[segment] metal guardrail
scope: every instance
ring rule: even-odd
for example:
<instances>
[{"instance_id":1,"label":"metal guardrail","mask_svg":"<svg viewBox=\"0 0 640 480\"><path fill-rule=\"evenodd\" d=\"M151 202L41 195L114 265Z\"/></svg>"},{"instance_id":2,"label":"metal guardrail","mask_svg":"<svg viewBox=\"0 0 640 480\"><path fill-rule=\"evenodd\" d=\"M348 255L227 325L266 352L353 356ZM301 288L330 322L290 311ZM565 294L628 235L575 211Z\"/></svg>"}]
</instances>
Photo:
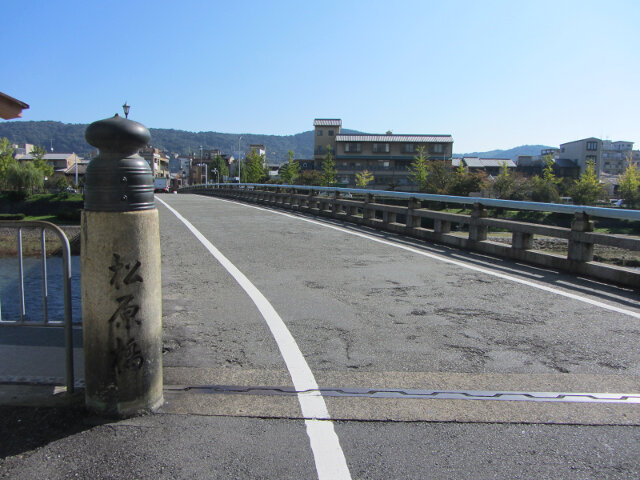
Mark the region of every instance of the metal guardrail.
<instances>
[{"instance_id":1,"label":"metal guardrail","mask_svg":"<svg viewBox=\"0 0 640 480\"><path fill-rule=\"evenodd\" d=\"M448 245L593 277L599 279L640 288L640 271L606 264L594 261L594 245L605 245L626 250L640 251L640 239L628 236L594 233L591 217L640 221L640 211L623 209L504 200L476 197L463 197L366 189L268 184L231 184L197 185L180 189L180 192L224 196L329 217ZM571 228L544 225L508 219L489 218L486 207L514 210L549 212L573 215ZM567 242L567 256L539 251L532 247L535 235L561 239ZM457 204L471 207L471 214L452 213L429 209L424 203ZM512 234L511 245L488 239L489 228L504 229ZM454 224L468 226L468 237L451 231ZM396 202L384 202L385 197Z\"/></svg>"},{"instance_id":2,"label":"metal guardrail","mask_svg":"<svg viewBox=\"0 0 640 480\"><path fill-rule=\"evenodd\" d=\"M0 326L29 326L64 327L65 347L65 365L67 393L73 393L74 389L73 341L72 318L71 287L71 262L70 243L64 231L57 226L49 222L39 221L0 221L0 228L15 228L17 232L18 276L20 311L20 319L15 321L2 320L0 311ZM22 232L23 228L31 228L40 229L42 281L42 292L43 318L41 322L26 321L26 311L24 285L23 250ZM62 244L63 276L63 288L64 318L62 322L49 320L47 303L48 299L48 293L46 237L46 230L54 232Z\"/></svg>"},{"instance_id":3,"label":"metal guardrail","mask_svg":"<svg viewBox=\"0 0 640 480\"><path fill-rule=\"evenodd\" d=\"M570 214L584 213L594 217L630 220L640 220L640 210L636 210L575 205L495 199L482 197L467 197L407 192L403 192L369 189L356 189L331 187L269 184L228 183L224 184L195 185L188 187L184 187L180 190L217 188L221 187L228 188L273 188L292 189L303 191L311 191L357 195L373 195L379 198L412 199L448 203L452 204L469 205L479 204L487 207Z\"/></svg>"}]
</instances>

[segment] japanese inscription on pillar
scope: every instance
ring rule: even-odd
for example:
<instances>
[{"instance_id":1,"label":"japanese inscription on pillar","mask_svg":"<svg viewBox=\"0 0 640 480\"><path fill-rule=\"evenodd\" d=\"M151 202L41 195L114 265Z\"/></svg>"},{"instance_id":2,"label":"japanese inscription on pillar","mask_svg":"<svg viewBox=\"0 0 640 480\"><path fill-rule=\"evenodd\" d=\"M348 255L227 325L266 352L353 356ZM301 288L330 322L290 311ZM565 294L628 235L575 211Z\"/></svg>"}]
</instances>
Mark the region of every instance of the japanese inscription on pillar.
<instances>
[{"instance_id":1,"label":"japanese inscription on pillar","mask_svg":"<svg viewBox=\"0 0 640 480\"><path fill-rule=\"evenodd\" d=\"M144 358L135 336L137 328L141 325L142 321L138 316L141 307L136 303L136 284L144 281L138 271L142 263L138 260L130 262L123 260L119 254L114 253L109 271L112 272L110 284L115 291L117 305L109 319L110 326L115 332L115 343L112 347L113 365L118 374L122 373L127 370L133 370L140 369L144 363Z\"/></svg>"}]
</instances>

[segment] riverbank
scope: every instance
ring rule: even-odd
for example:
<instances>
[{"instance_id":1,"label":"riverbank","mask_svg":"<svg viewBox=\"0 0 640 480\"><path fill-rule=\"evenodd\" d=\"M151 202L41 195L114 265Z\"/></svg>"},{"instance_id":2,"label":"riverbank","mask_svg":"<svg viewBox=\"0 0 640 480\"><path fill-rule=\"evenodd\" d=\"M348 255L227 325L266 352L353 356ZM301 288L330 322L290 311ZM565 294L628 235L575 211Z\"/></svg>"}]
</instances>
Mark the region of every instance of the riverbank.
<instances>
[{"instance_id":1,"label":"riverbank","mask_svg":"<svg viewBox=\"0 0 640 480\"><path fill-rule=\"evenodd\" d=\"M23 255L28 257L41 255L41 236L40 229L36 228L23 228L22 233L22 245ZM8 257L17 256L18 252L17 231L15 228L0 227L0 257ZM64 232L69 240L71 249L71 255L80 255L80 225L58 225ZM62 255L62 245L57 235L52 230L45 230L46 247L48 256Z\"/></svg>"},{"instance_id":2,"label":"riverbank","mask_svg":"<svg viewBox=\"0 0 640 480\"><path fill-rule=\"evenodd\" d=\"M623 249L601 245L594 245L594 261L600 262L613 265L628 267L640 267L640 252L635 252ZM568 251L568 241L564 239L550 238L543 237L541 238L534 238L533 243L533 249L547 253L551 253L566 256ZM504 243L511 243L511 234L504 236L493 235L489 236L489 240Z\"/></svg>"}]
</instances>

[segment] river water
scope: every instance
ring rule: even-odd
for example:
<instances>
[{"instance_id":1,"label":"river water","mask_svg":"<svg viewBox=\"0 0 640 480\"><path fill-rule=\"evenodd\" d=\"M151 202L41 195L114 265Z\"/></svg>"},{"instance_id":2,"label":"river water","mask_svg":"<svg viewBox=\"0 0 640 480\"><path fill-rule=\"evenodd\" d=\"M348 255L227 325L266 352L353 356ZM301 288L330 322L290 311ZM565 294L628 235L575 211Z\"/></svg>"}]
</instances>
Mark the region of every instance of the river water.
<instances>
[{"instance_id":1,"label":"river water","mask_svg":"<svg viewBox=\"0 0 640 480\"><path fill-rule=\"evenodd\" d=\"M14 258L0 258L0 318L4 321L20 320L19 282L18 257ZM41 258L29 258L23 258L25 300L27 321L41 322L43 318L42 283L42 275ZM63 286L63 266L62 257L48 257L47 263L48 299L47 304L49 321L64 321ZM72 268L72 307L73 323L81 323L80 256L72 256L71 260Z\"/></svg>"}]
</instances>

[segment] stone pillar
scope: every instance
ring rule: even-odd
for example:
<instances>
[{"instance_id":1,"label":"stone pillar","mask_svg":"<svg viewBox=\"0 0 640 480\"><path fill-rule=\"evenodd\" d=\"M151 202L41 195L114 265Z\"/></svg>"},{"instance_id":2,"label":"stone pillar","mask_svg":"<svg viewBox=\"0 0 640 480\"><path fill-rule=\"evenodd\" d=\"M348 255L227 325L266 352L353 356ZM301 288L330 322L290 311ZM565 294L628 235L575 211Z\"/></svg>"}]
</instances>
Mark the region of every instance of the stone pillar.
<instances>
[{"instance_id":1,"label":"stone pillar","mask_svg":"<svg viewBox=\"0 0 640 480\"><path fill-rule=\"evenodd\" d=\"M158 213L154 204L152 173L147 162L136 152L150 141L150 135L144 125L117 116L92 123L84 133L88 143L99 149L100 153L88 166L85 179L85 200L81 231L82 307L85 368L85 401L89 409L101 415L124 417L155 410L163 403L162 365L161 270Z\"/></svg>"},{"instance_id":2,"label":"stone pillar","mask_svg":"<svg viewBox=\"0 0 640 480\"><path fill-rule=\"evenodd\" d=\"M407 232L412 233L414 228L417 228L421 226L421 217L413 215L414 210L420 209L421 205L420 201L412 197L408 201L408 205L406 217L406 228Z\"/></svg>"},{"instance_id":3,"label":"stone pillar","mask_svg":"<svg viewBox=\"0 0 640 480\"><path fill-rule=\"evenodd\" d=\"M376 215L372 207L371 209L368 205L374 202L374 196L371 194L366 194L365 197L363 208L363 219L366 220L371 220Z\"/></svg>"},{"instance_id":4,"label":"stone pillar","mask_svg":"<svg viewBox=\"0 0 640 480\"><path fill-rule=\"evenodd\" d=\"M451 222L445 220L439 219L434 219L434 232L443 234L450 233L451 229Z\"/></svg>"},{"instance_id":5,"label":"stone pillar","mask_svg":"<svg viewBox=\"0 0 640 480\"><path fill-rule=\"evenodd\" d=\"M480 224L478 221L482 218L487 218L487 211L481 204L477 203L473 205L473 210L472 210L469 228L469 239L475 241L483 241L487 239L488 227Z\"/></svg>"},{"instance_id":6,"label":"stone pillar","mask_svg":"<svg viewBox=\"0 0 640 480\"><path fill-rule=\"evenodd\" d=\"M592 232L594 228L593 220L592 222L586 213L581 212L575 214L574 218L571 225L571 232L568 245L568 259L573 261L582 262L589 262L593 260L593 243L581 241L579 237L582 232Z\"/></svg>"},{"instance_id":7,"label":"stone pillar","mask_svg":"<svg viewBox=\"0 0 640 480\"><path fill-rule=\"evenodd\" d=\"M534 238L533 234L524 232L520 232L514 231L512 234L512 248L520 250L530 250L533 246L533 238Z\"/></svg>"},{"instance_id":8,"label":"stone pillar","mask_svg":"<svg viewBox=\"0 0 640 480\"><path fill-rule=\"evenodd\" d=\"M396 214L395 212L385 211L387 210L383 211L383 223L387 225L391 224L396 222Z\"/></svg>"}]
</instances>

